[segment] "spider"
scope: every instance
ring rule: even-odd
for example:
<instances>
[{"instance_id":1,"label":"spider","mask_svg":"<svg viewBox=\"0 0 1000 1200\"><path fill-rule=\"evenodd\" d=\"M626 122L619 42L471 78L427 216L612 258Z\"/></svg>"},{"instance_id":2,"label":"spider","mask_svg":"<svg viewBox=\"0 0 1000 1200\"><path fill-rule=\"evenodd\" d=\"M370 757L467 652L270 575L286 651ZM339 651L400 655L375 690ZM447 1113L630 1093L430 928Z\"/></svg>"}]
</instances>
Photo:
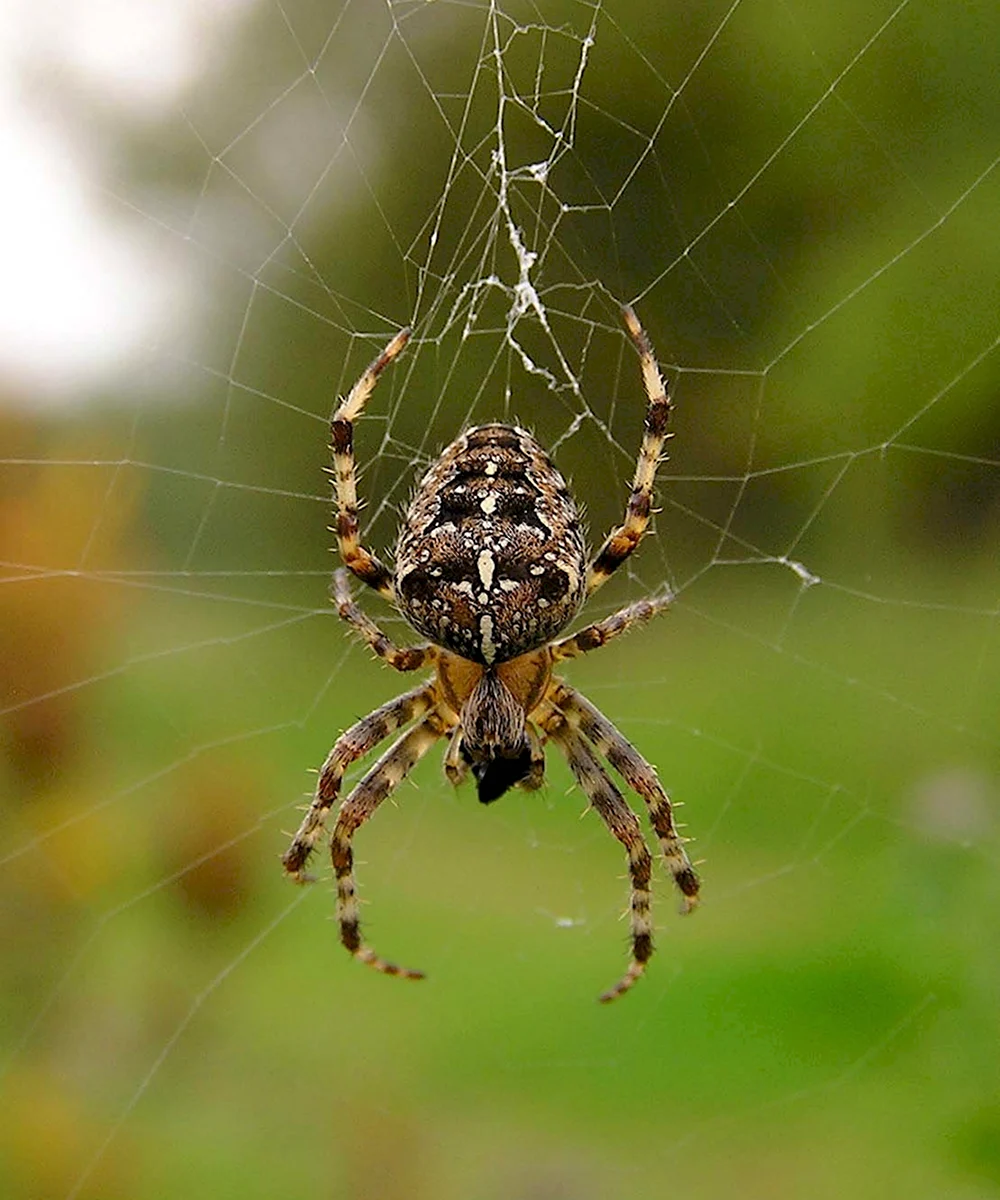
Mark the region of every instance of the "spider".
<instances>
[{"instance_id":1,"label":"spider","mask_svg":"<svg viewBox=\"0 0 1000 1200\"><path fill-rule=\"evenodd\" d=\"M448 739L444 773L456 786L472 771L481 803L490 804L515 785L532 791L544 782L544 744L551 740L565 756L579 787L627 854L630 883L631 961L620 979L599 997L605 1003L625 993L640 978L653 951L651 910L651 857L637 818L599 760L601 755L645 802L664 857L688 913L698 902L699 883L654 768L592 703L553 673L555 665L598 648L667 607L668 597L642 599L566 638L558 636L583 604L637 548L650 522L655 473L665 445L671 403L646 334L631 307L622 309L626 328L638 352L648 405L633 485L623 520L590 560L574 500L550 457L528 431L498 422L469 429L446 448L420 481L399 532L392 572L360 542L353 432L382 372L403 351L411 331L400 331L356 382L331 419L337 541L344 565L335 572L331 593L341 616L388 665L404 673L433 667L434 677L374 710L339 736L320 771L314 797L283 859L284 870L299 883L310 880L304 871L348 768L393 734L410 725L340 804L330 840L341 942L354 957L385 974L419 980L424 974L384 960L362 940L353 864L352 837L439 738ZM428 642L400 648L354 603L348 584L348 571L387 600Z\"/></svg>"}]
</instances>

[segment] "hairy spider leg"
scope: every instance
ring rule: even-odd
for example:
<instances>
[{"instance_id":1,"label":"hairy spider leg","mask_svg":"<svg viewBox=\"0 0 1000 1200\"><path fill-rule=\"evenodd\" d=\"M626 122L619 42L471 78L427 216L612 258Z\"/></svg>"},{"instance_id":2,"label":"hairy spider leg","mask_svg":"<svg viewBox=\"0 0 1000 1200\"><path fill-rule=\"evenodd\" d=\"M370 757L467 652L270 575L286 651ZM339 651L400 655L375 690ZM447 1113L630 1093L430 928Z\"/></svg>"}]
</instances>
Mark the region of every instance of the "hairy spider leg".
<instances>
[{"instance_id":1,"label":"hairy spider leg","mask_svg":"<svg viewBox=\"0 0 1000 1200\"><path fill-rule=\"evenodd\" d=\"M437 647L427 642L411 647L398 647L360 607L352 598L348 585L348 574L346 568L338 568L334 574L331 591L341 619L350 624L375 653L398 672L409 672L436 662L439 654Z\"/></svg>"},{"instance_id":2,"label":"hairy spider leg","mask_svg":"<svg viewBox=\"0 0 1000 1200\"><path fill-rule=\"evenodd\" d=\"M634 624L644 623L665 609L671 601L671 596L647 598L633 603L617 611L606 618L587 626L573 635L553 643L551 647L553 662L573 658L600 648L613 639L628 631Z\"/></svg>"},{"instance_id":3,"label":"hairy spider leg","mask_svg":"<svg viewBox=\"0 0 1000 1200\"><path fill-rule=\"evenodd\" d=\"M655 769L599 710L579 692L560 681L553 686L551 698L554 704L612 766L647 805L651 824L659 840L665 864L682 896L682 913L688 913L698 905L699 880L685 849L686 839L679 834L674 824L671 803L659 780Z\"/></svg>"},{"instance_id":4,"label":"hairy spider leg","mask_svg":"<svg viewBox=\"0 0 1000 1200\"><path fill-rule=\"evenodd\" d=\"M433 710L425 720L402 736L383 756L360 782L341 806L330 841L331 854L337 882L337 916L342 944L356 958L384 974L413 979L423 979L424 972L399 966L382 958L362 942L351 842L355 833L372 815L385 798L395 790L420 759L448 730L447 722Z\"/></svg>"},{"instance_id":5,"label":"hairy spider leg","mask_svg":"<svg viewBox=\"0 0 1000 1200\"><path fill-rule=\"evenodd\" d=\"M603 1003L608 1003L630 989L642 975L653 952L651 905L651 881L652 857L642 835L638 820L599 762L594 752L555 707L546 705L540 716L540 722L551 738L562 750L579 785L612 834L623 844L627 852L630 880L630 922L632 958L623 976L598 998Z\"/></svg>"},{"instance_id":6,"label":"hairy spider leg","mask_svg":"<svg viewBox=\"0 0 1000 1200\"><path fill-rule=\"evenodd\" d=\"M653 492L656 472L668 434L667 429L671 408L671 401L647 336L632 307L624 306L623 315L628 332L640 356L643 381L648 399L643 438L639 454L631 493L626 509L624 522L610 533L589 567L587 581L587 591L590 595L605 582L635 550L647 530L652 512Z\"/></svg>"},{"instance_id":7,"label":"hairy spider leg","mask_svg":"<svg viewBox=\"0 0 1000 1200\"><path fill-rule=\"evenodd\" d=\"M380 354L365 370L337 409L331 422L331 450L333 455L337 514L336 532L341 556L346 567L363 582L394 603L395 599L390 572L380 560L361 544L353 437L354 423L361 414L378 381L380 374L400 353L409 339L410 331L407 327L395 335Z\"/></svg>"},{"instance_id":8,"label":"hairy spider leg","mask_svg":"<svg viewBox=\"0 0 1000 1200\"><path fill-rule=\"evenodd\" d=\"M303 873L307 861L322 831L326 816L339 794L343 776L350 765L364 756L400 728L426 713L435 702L434 688L428 683L394 699L361 719L339 737L330 752L319 775L313 800L300 826L282 860L286 872L298 882L312 882L311 878Z\"/></svg>"}]
</instances>

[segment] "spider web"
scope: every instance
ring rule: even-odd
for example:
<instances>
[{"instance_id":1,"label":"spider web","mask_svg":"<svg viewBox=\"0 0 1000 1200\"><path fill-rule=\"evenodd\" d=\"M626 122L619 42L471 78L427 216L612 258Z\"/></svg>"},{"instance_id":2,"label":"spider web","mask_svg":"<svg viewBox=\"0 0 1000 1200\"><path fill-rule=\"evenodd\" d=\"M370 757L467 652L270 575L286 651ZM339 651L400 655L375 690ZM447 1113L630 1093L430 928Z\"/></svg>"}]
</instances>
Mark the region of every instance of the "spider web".
<instances>
[{"instance_id":1,"label":"spider web","mask_svg":"<svg viewBox=\"0 0 1000 1200\"><path fill-rule=\"evenodd\" d=\"M48 28L23 78L30 111L52 113L90 172L118 274L143 284L106 327L79 287L75 320L129 335L112 373L81 336L10 365L2 467L4 825L0 865L6 944L3 1177L10 1195L306 1194L566 1197L692 1195L984 1195L1000 1181L995 1081L997 790L1000 435L998 420L996 17L988 4L739 2L690 6L414 1L389 3L136 6L117 13L121 99L74 25ZM633 303L671 381L676 410L653 535L587 609L587 620L666 587L672 611L566 673L658 767L704 857L704 909L679 922L665 874L657 881L658 954L636 992L608 1010L590 1003L624 963L622 858L550 750L547 790L483 808L443 785L435 752L357 839L370 941L432 977L412 989L353 968L336 944L329 885L290 890L277 864L316 766L341 728L408 685L351 644L328 606L330 496L323 474L331 406L399 326L413 325L412 343L377 388L356 437L368 545L388 548L415 477L465 424L498 418L528 424L572 481L596 542L621 515L640 438L645 395L618 309ZM364 607L400 642L413 635L374 597ZM5 259L19 264L31 206L23 205ZM15 291L56 320L34 275Z\"/></svg>"}]
</instances>

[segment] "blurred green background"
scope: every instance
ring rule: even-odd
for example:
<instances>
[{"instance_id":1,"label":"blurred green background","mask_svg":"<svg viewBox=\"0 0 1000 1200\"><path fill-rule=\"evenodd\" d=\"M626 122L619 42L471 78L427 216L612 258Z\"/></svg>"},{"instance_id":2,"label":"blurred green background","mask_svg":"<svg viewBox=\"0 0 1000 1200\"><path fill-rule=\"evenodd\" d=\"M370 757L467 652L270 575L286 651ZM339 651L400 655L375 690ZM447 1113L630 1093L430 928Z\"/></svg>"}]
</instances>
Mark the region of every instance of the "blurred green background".
<instances>
[{"instance_id":1,"label":"blurred green background","mask_svg":"<svg viewBox=\"0 0 1000 1200\"><path fill-rule=\"evenodd\" d=\"M19 74L23 112L43 112L86 168L88 203L114 234L148 258L140 294L160 297L161 318L114 374L59 390L5 368L0 457L0 917L3 939L0 1193L14 1198L191 1196L589 1200L617 1197L985 1197L1000 1194L999 892L1000 484L997 12L993 3L423 3L292 3L186 8L187 69L152 99L107 91L42 40ZM357 437L371 544L387 548L417 471L470 420L529 421L574 483L596 539L620 515L640 434L644 395L616 307L634 302L673 384L678 407L654 536L587 613L592 618L667 584L677 600L660 621L566 671L659 768L703 857L704 907L681 921L664 872L657 882L658 954L636 991L609 1008L593 1002L626 962L622 857L551 752L547 788L484 808L444 784L435 752L357 838L364 919L378 950L429 973L420 986L388 980L351 963L337 944L330 881L297 892L277 863L316 768L341 728L408 685L350 642L325 601L331 563L325 427L333 402L396 327L413 323L414 341L377 390ZM110 15L142 35L123 54L138 81L163 68L163 5ZM369 596L365 608L403 641L406 627Z\"/></svg>"}]
</instances>

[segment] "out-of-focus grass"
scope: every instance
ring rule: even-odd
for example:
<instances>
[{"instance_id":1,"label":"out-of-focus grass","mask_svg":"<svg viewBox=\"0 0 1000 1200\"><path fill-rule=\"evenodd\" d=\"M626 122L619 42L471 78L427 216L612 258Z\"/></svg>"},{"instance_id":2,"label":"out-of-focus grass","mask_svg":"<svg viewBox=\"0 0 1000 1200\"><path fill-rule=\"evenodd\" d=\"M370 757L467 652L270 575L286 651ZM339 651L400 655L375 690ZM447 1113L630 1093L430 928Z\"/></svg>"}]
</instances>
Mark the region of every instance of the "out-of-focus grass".
<instances>
[{"instance_id":1,"label":"out-of-focus grass","mask_svg":"<svg viewBox=\"0 0 1000 1200\"><path fill-rule=\"evenodd\" d=\"M174 655L107 687L98 738L115 751L84 767L70 816L80 818L7 874L7 898L30 922L10 944L7 1026L16 1035L38 1020L6 1080L4 1144L9 1195L63 1195L121 1114L127 1115L81 1194L417 1196L843 1196L974 1194L997 1179L992 1090L997 1075L995 799L983 793L982 765L954 758L948 721L847 682L871 658L852 603L804 604L787 647L752 645L729 680L712 660L712 625L682 600L674 614L574 668L571 674L660 767L705 855L705 906L688 921L677 918L666 878L657 881L658 953L642 986L610 1009L593 1002L624 961L622 858L550 752L550 782L542 795L510 795L488 810L445 786L435 754L357 839L370 936L383 952L428 970L422 985L384 979L351 963L337 946L328 880L301 894L281 880L277 858L295 816L276 791L321 757L334 730L392 693L400 681L356 651L336 675L336 692L304 727L182 757L162 705L174 687L185 695L167 710L207 715L228 704L234 726L248 729L261 697L241 695L199 655L186 673ZM266 681L273 712L290 712L297 668L250 641L242 668ZM919 666L948 706L955 660L968 661L960 621ZM872 652L902 677L914 648L911 619L880 625ZM846 648L828 679L795 657L811 641ZM305 641L313 655L341 654L341 631L326 622ZM159 757L170 769L132 796L114 790ZM38 880L44 864L61 875L62 889Z\"/></svg>"}]
</instances>

